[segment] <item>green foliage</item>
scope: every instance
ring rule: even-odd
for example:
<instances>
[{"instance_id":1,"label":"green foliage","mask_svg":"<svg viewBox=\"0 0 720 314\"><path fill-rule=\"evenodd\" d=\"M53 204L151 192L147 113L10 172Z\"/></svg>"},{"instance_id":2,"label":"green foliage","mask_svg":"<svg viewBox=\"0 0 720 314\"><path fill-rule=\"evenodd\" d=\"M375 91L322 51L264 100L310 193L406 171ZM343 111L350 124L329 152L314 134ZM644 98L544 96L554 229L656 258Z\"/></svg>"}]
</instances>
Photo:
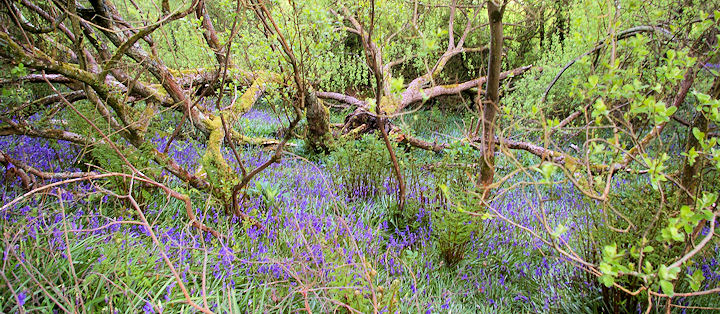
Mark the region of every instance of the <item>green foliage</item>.
<instances>
[{"instance_id":1,"label":"green foliage","mask_svg":"<svg viewBox=\"0 0 720 314\"><path fill-rule=\"evenodd\" d=\"M96 160L103 169L112 172L130 172L128 162L134 167L138 169L143 169L149 173L158 170L156 164L152 163L152 150L155 148L151 142L145 142L138 150L127 146L119 147L118 148L123 156L121 157L113 147L107 144L98 144L92 147L91 156Z\"/></svg>"},{"instance_id":2,"label":"green foliage","mask_svg":"<svg viewBox=\"0 0 720 314\"><path fill-rule=\"evenodd\" d=\"M685 154L694 161L699 156L704 157L711 160L716 171L720 171L720 148L718 148L718 142L717 137L710 137L699 129L693 127L692 134L697 140L702 150L695 150L694 147ZM720 99L714 99L709 95L696 91L694 94L697 100L695 107L698 113L710 122L717 124L720 123Z\"/></svg>"},{"instance_id":3,"label":"green foliage","mask_svg":"<svg viewBox=\"0 0 720 314\"><path fill-rule=\"evenodd\" d=\"M598 257L599 269L603 274L597 279L608 288L616 283L630 290L637 290L644 281L652 283L655 288L666 294L672 295L678 279L679 267L669 268L666 263L682 253L684 242L701 220L707 218L710 213L706 210L697 213L689 206L683 204L677 216L673 217L668 214L667 208L659 207L661 195L657 190L648 190L646 185L639 181L634 181L622 188L611 191L609 204L601 207L604 213L603 223L595 222L588 237L596 245L603 245L601 253ZM705 279L699 270L686 275L686 285L695 292ZM642 303L645 297L633 298L618 290L611 289L612 293L626 302ZM711 193L705 193L699 202L698 208L713 202L716 196ZM598 250L598 247L590 246L589 251ZM626 228L626 232L620 233L615 230ZM636 275L627 276L631 273L637 273Z\"/></svg>"},{"instance_id":4,"label":"green foliage","mask_svg":"<svg viewBox=\"0 0 720 314\"><path fill-rule=\"evenodd\" d=\"M330 289L331 294L335 300L355 310L365 313L372 312L374 307L373 304L376 304L378 309L386 310L391 313L398 307L398 293L400 286L400 280L394 279L387 290L380 282L377 270L367 261L364 265L342 264L336 268L332 275L333 280L329 284L330 287L340 287ZM327 256L332 260L341 261L343 258L330 251ZM344 307L343 310L349 310Z\"/></svg>"},{"instance_id":5,"label":"green foliage","mask_svg":"<svg viewBox=\"0 0 720 314\"><path fill-rule=\"evenodd\" d=\"M676 88L685 78L698 61L689 46L674 43L660 48L661 54L648 53L657 48L646 35L637 35L617 43L612 56L596 56L594 60L587 55L576 63L586 75L573 78L570 96L580 103L589 104L590 123L602 127L622 125L628 132L586 130L586 157L590 162L607 165L620 161L630 147L641 152L639 159L644 174L628 177L635 183L621 187L621 192L614 188L601 204L603 217L596 221L602 225L595 226L587 239L591 252L603 248L602 255L595 255L601 273L600 282L609 288L616 284L634 291L642 286L673 295L680 267L666 267L681 256L694 229L703 221L715 217L707 208L703 198L709 202L716 197L700 187L694 204L684 204L681 198L668 198L662 194L683 189L669 179L671 173L682 165L682 161L669 152L663 140L637 143L641 137L630 133L646 134L670 122L678 107L669 105L676 97ZM717 142L705 141L706 135L700 129L692 129L691 136L698 140L699 147L689 147L681 154L687 157L690 164L713 158L712 151ZM714 118L713 107L717 107L712 97L696 92L695 110L709 119ZM655 191L643 191L645 187L637 184L647 180ZM593 175L596 187L604 186L604 179ZM689 280L690 285L698 286L699 276ZM705 31L709 25L702 25ZM695 174L701 179L703 174Z\"/></svg>"},{"instance_id":6,"label":"green foliage","mask_svg":"<svg viewBox=\"0 0 720 314\"><path fill-rule=\"evenodd\" d=\"M599 279L606 287L611 287L613 284L615 279L618 275L619 272L627 272L630 270L628 268L622 265L622 258L626 255L625 250L618 252L617 246L614 242L612 245L606 245L603 249L602 258L603 262L601 262L598 268L603 274Z\"/></svg>"},{"instance_id":7,"label":"green foliage","mask_svg":"<svg viewBox=\"0 0 720 314\"><path fill-rule=\"evenodd\" d=\"M401 212L393 196L383 198L396 184L386 146L375 133L340 142L324 163L341 197L331 201L337 212L324 218L342 220L355 208L369 209L351 213L362 223L378 231L380 219L386 219L390 228L417 233L432 229L432 245L378 253L380 244L371 243L359 249L365 264L352 263L328 242L337 241L348 247L348 238L324 238L323 220L318 231L281 229L278 224L298 209L283 203L281 182L259 177L246 191L250 197L262 199L265 208L280 211L280 220L255 208L247 214L269 220L267 229L279 238L270 241L251 232L253 227L246 221L238 226L215 220L229 234L227 246L257 258L258 264L278 260L283 267L303 269L281 282L259 271L262 265L236 261L223 267L244 267L236 273L237 287L232 290L222 281L207 275L207 251L192 243L190 252L172 263L185 266L188 286L207 286L222 312L288 312L306 306L298 296L309 288L320 297L310 297L306 310L327 311L325 299L341 302L358 311L421 312L408 302L440 304L449 296L447 312L500 311L488 301L506 299L502 307L522 312L538 312L537 304L549 305L545 312L592 312L598 289L555 287L556 282L582 281L547 274L511 279L507 286L478 287L459 278L463 271L483 270L491 282L517 271L504 266L525 263L536 268L550 252L500 246L483 259L465 258L471 244L482 246L490 236L511 236L493 229L492 218L474 195L480 158L478 150L460 139L472 113L448 116L448 108L465 112L468 100L454 106L444 98L423 103L431 109L392 118L396 125L420 138L453 143L440 154L409 152L393 144L408 185L426 185L436 189L408 200ZM643 134L680 116L703 117L712 125L720 123L720 100L706 90L717 70L700 71L690 97L677 107L671 104L688 69L698 68L697 44L714 43L704 35L717 25L720 12L710 14L694 6L680 13L670 2L660 1L649 7L636 0L510 4L507 16L507 49L504 65L532 63L543 67L505 84L498 126L504 135L527 139L554 149L553 145L540 140L570 112L588 108L574 123L588 127L577 136L563 130L559 149L571 143L582 148L575 153L589 163L609 165L620 161ZM551 220L543 238L577 252L602 273L596 281L604 293L615 284L634 290L643 286L672 296L676 291L700 291L708 282L699 265L690 260L673 267L701 223L715 218L720 152L714 131L692 126L685 136L656 140L640 148L635 162L613 178L630 182L622 187L612 186L607 196L598 197L609 175L604 169L579 169L566 162L562 177L558 165L525 153L517 154L521 167L530 167L530 185L540 184L538 197L553 196L553 184L570 179L595 198L576 208L586 224L579 231L564 220ZM186 249L171 242L141 246L148 239L134 238L135 244L120 232L109 246L106 239L73 235L66 244L74 263L44 249L41 243L56 241L58 221L12 249L24 257L9 256L7 269L19 270L26 259L39 268L28 275L18 271L11 280L32 291L37 311L57 310L30 282L34 274L57 274L46 279L52 295L90 296L83 311L106 311L111 303L121 310L136 311L146 298L170 311L191 311L180 292L169 293L168 301L159 297L174 279L168 270L157 266L160 252ZM327 10L338 5L330 0L264 2L300 63L302 78L316 89L342 92L369 99L370 111L377 111L372 96L375 83L358 36L344 29L349 25ZM403 58L388 83L393 96L402 93L407 82L427 71L444 51L450 34L457 34L476 9L456 14L455 29L447 29L448 7L430 3L392 0L376 2L373 39L386 63ZM229 78L244 74L239 69L280 74L261 102L282 115L282 106L294 100L286 59L275 38L261 27L249 6L236 11L236 1L222 0L206 3L223 46L230 40L230 28L237 17L239 28L229 50L236 69L229 69ZM189 73L177 70L215 67L214 51L203 48L201 20L191 15L153 33L156 46L152 57L166 61L174 73ZM227 195L238 179L222 157L225 148L216 145L216 155L204 155L198 174ZM431 84L483 75L486 52L461 54ZM118 144L121 153L134 166L153 178L161 177L161 168L153 162L151 141L138 148ZM100 143L91 147L89 157L101 170L130 173L125 160L109 145ZM682 189L674 188L683 163L683 155L690 165L702 164L690 202L681 201ZM277 121L241 118L242 135L282 137ZM22 83L2 87L2 104L23 104L44 94ZM128 21L147 21L162 18L151 1L118 7ZM666 27L674 38L666 41L660 33L622 38L607 35L640 24ZM96 140L101 138L79 115L66 111L57 114L71 129ZM547 86L565 64L599 43L606 47L577 61L559 80L544 103L539 102ZM219 205L215 199L170 179L171 188L192 195L196 210ZM106 216L129 216L121 201L103 204L94 193L87 200ZM363 25L369 25L370 1L342 1ZM76 108L103 130L113 129L89 102L79 101ZM149 203L166 201L162 195L137 185L132 192L145 210ZM159 226L186 230L186 221L147 210ZM395 257L402 262L403 271L394 281L377 260ZM180 114L161 114L166 121L154 121L151 129L171 133ZM104 187L122 194L128 193L130 181L113 177ZM486 32L473 31L464 47L479 47L487 42ZM318 267L318 258L296 253L307 247L322 254L333 270ZM7 69L11 78L27 75L28 69L21 63ZM134 120L140 119L153 104L137 102ZM620 301L629 306L648 300L646 293ZM325 214L325 205L303 207L303 213ZM688 138L699 143L678 153L667 146L683 147ZM172 213L185 210L173 201L162 207ZM546 303L549 294L562 296L564 304ZM448 267L439 269L430 267L438 255ZM172 0L171 9L186 8L187 2ZM6 301L9 294L3 289L0 309L6 310ZM112 142L125 144L118 134L107 134ZM416 279L429 278L415 294ZM508 299L516 295L530 296L528 302ZM615 290L607 302L616 301L623 292ZM512 155L498 157L498 165L505 165ZM217 246L218 240L208 240L203 245ZM247 309L234 309L232 304L245 304ZM147 73L138 73L137 79L146 80ZM211 221L206 212L197 219ZM240 79L230 85L242 89ZM150 50L145 40L137 44ZM467 6L484 3L472 0Z\"/></svg>"},{"instance_id":8,"label":"green foliage","mask_svg":"<svg viewBox=\"0 0 720 314\"><path fill-rule=\"evenodd\" d=\"M274 208L277 204L278 200L278 196L281 194L278 188L267 181L259 181L255 181L255 186L247 190L247 195L253 197L261 197L263 200L266 208Z\"/></svg>"},{"instance_id":9,"label":"green foliage","mask_svg":"<svg viewBox=\"0 0 720 314\"><path fill-rule=\"evenodd\" d=\"M423 197L419 201L413 198L407 200L402 211L399 208L397 202L393 202L387 210L387 219L389 230L397 230L405 232L407 231L413 233L420 231L423 228L427 228L430 224L431 218L427 211L431 209L429 206L428 199Z\"/></svg>"},{"instance_id":10,"label":"green foliage","mask_svg":"<svg viewBox=\"0 0 720 314\"><path fill-rule=\"evenodd\" d=\"M709 208L714 204L718 197L716 193L703 192L702 198L698 198L697 208L702 209L696 213L690 205L681 205L679 216L668 219L667 223L667 227L663 228L659 237L662 241L674 242L684 242L686 238L685 235L690 235L700 222L704 220L708 221L715 216Z\"/></svg>"},{"instance_id":11,"label":"green foliage","mask_svg":"<svg viewBox=\"0 0 720 314\"><path fill-rule=\"evenodd\" d=\"M642 302L642 297L632 297L612 287L616 283L630 290L635 290L643 284L642 280L631 276L626 275L631 272L639 272L641 277L650 280L657 271L657 267L671 256L678 253L681 248L664 245L662 241L654 238L661 233L662 226L653 223L655 217L661 221L666 218L667 213L657 206L662 195L656 190L647 189L647 184L636 180L632 180L621 188L613 189L609 197L610 202L594 207L586 208L588 234L580 237L579 241L583 247L583 251L589 252L588 260L595 262L602 274L598 279L598 283L606 287L607 298L606 302L625 302L628 306ZM602 211L603 215L591 215L596 211ZM628 231L622 232L616 232L621 229ZM621 180L625 175L619 175Z\"/></svg>"},{"instance_id":12,"label":"green foliage","mask_svg":"<svg viewBox=\"0 0 720 314\"><path fill-rule=\"evenodd\" d=\"M483 220L489 219L489 215L483 212L482 207L478 206L479 200L473 198L473 197L461 194L456 197L448 195L449 191L447 186L439 183L438 187L441 200L441 205L432 212L433 217L433 234L440 256L447 266L454 266L464 258L467 247L472 241L482 241L483 231L484 227Z\"/></svg>"},{"instance_id":13,"label":"green foliage","mask_svg":"<svg viewBox=\"0 0 720 314\"><path fill-rule=\"evenodd\" d=\"M5 104L10 105L19 105L31 99L31 94L32 90L21 81L16 84L3 84L0 95L0 101ZM21 63L16 66L10 68L10 72L9 79L16 79L27 75L27 71L29 70ZM1 67L5 69L5 66ZM0 77L1 79L4 75Z\"/></svg>"},{"instance_id":14,"label":"green foliage","mask_svg":"<svg viewBox=\"0 0 720 314\"><path fill-rule=\"evenodd\" d=\"M329 156L327 160L327 167L333 173L333 177L343 183L342 190L350 198L360 197L373 197L380 188L384 186L388 180L392 181L394 177L391 162L384 142L374 134L365 134L360 140L354 141L338 142L335 149ZM396 155L399 163L404 163L408 156L393 143Z\"/></svg>"},{"instance_id":15,"label":"green foliage","mask_svg":"<svg viewBox=\"0 0 720 314\"><path fill-rule=\"evenodd\" d=\"M434 230L436 233L436 244L438 248L440 256L447 266L453 266L460 262L465 256L467 247L473 239L473 235L477 235L481 229L479 219L472 218L468 213L455 209L457 210L442 210L434 212L433 221Z\"/></svg>"}]
</instances>

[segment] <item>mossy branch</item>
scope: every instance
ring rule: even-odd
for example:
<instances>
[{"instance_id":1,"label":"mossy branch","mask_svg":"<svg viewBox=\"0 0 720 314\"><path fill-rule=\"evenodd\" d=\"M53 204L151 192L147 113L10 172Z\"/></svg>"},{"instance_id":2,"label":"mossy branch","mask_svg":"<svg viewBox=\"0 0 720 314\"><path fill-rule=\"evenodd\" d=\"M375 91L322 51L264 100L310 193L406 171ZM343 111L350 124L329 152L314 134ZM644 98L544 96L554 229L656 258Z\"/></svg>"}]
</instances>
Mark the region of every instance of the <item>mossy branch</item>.
<instances>
[{"instance_id":1,"label":"mossy branch","mask_svg":"<svg viewBox=\"0 0 720 314\"><path fill-rule=\"evenodd\" d=\"M201 121L209 132L206 152L203 156L203 163L206 168L202 170L207 174L210 181L219 183L230 179L236 176L222 154L222 148L225 137L225 130L223 126L223 118L229 129L232 129L241 116L250 110L254 104L262 95L266 89L270 76L266 75L259 75L248 89L235 101L216 115L211 115L208 119ZM236 132L232 131L231 135Z\"/></svg>"}]
</instances>

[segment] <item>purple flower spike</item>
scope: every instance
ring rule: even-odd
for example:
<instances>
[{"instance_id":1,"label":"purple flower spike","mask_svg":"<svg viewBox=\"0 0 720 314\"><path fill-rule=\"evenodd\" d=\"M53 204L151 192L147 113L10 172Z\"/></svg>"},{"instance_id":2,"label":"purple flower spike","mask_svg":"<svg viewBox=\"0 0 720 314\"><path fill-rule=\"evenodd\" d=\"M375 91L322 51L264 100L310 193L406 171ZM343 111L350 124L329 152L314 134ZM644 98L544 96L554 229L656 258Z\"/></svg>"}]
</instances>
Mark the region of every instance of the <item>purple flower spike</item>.
<instances>
[{"instance_id":1,"label":"purple flower spike","mask_svg":"<svg viewBox=\"0 0 720 314\"><path fill-rule=\"evenodd\" d=\"M26 302L27 298L27 294L23 291L23 292L18 293L17 298L18 296L18 305L19 307L23 307Z\"/></svg>"},{"instance_id":2,"label":"purple flower spike","mask_svg":"<svg viewBox=\"0 0 720 314\"><path fill-rule=\"evenodd\" d=\"M155 312L151 303L147 301L143 307L144 314L145 313L155 313Z\"/></svg>"}]
</instances>

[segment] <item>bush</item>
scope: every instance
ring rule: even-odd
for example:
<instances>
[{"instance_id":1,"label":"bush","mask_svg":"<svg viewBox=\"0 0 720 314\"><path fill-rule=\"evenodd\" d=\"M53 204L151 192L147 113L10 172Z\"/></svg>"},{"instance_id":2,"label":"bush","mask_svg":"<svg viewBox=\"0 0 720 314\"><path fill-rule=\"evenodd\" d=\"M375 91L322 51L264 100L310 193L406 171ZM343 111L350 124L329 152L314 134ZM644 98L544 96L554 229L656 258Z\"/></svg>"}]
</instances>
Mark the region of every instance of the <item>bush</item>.
<instances>
[{"instance_id":1,"label":"bush","mask_svg":"<svg viewBox=\"0 0 720 314\"><path fill-rule=\"evenodd\" d=\"M373 134L367 134L357 141L337 142L336 150L331 153L327 162L328 167L342 192L349 198L354 200L369 199L374 197L384 188L389 191L397 185L392 168L392 164L388 156L387 149L383 141ZM406 155L394 147L399 162L407 159Z\"/></svg>"}]
</instances>

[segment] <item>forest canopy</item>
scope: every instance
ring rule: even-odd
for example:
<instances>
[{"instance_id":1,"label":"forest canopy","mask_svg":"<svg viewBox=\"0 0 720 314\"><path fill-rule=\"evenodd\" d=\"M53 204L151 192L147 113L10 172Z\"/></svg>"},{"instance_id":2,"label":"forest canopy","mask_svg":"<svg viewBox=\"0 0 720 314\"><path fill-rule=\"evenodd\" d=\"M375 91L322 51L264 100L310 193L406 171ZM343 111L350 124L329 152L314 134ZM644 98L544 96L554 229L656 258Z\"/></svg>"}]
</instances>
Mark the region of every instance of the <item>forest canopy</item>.
<instances>
[{"instance_id":1,"label":"forest canopy","mask_svg":"<svg viewBox=\"0 0 720 314\"><path fill-rule=\"evenodd\" d=\"M3 234L0 291L0 309L4 312L381 312L627 312L720 311L720 251L718 195L720 188L720 4L716 1L678 0L529 0L148 0L4 0L0 5L0 168L3 177L0 228Z\"/></svg>"}]
</instances>

